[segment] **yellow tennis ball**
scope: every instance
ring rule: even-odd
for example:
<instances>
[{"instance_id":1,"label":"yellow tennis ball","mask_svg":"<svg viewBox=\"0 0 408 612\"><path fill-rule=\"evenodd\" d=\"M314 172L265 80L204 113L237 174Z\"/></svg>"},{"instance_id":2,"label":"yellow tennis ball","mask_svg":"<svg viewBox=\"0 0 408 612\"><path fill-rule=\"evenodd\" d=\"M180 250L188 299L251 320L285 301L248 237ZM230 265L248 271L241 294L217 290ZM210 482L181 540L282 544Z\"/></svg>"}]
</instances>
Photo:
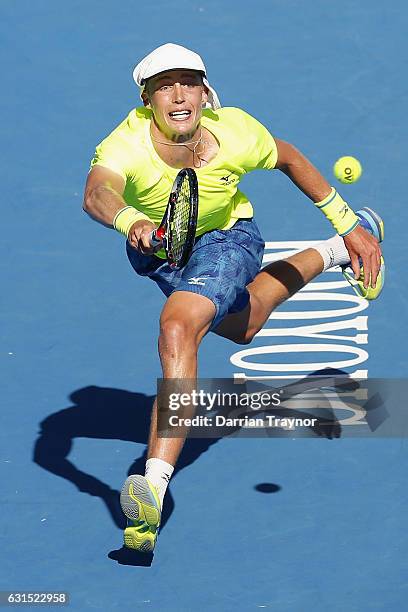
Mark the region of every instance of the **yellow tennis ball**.
<instances>
[{"instance_id":1,"label":"yellow tennis ball","mask_svg":"<svg viewBox=\"0 0 408 612\"><path fill-rule=\"evenodd\" d=\"M345 184L350 183L356 182L360 177L362 173L362 167L359 161L355 158L351 156L345 156L340 158L336 161L334 165L333 170L335 176L340 182Z\"/></svg>"}]
</instances>

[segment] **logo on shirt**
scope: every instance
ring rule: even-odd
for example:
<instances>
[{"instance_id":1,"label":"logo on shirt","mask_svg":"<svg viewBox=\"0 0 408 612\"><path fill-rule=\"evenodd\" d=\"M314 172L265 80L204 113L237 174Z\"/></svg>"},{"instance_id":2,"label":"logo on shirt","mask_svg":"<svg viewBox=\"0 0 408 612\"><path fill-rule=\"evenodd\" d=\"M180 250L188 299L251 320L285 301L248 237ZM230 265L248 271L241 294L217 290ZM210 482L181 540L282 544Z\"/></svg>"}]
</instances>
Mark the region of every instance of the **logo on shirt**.
<instances>
[{"instance_id":1,"label":"logo on shirt","mask_svg":"<svg viewBox=\"0 0 408 612\"><path fill-rule=\"evenodd\" d=\"M237 178L235 177L231 178L229 178L233 176L232 172L230 175L224 176L220 178L220 181L222 181L224 185L229 185L235 182L236 182Z\"/></svg>"}]
</instances>

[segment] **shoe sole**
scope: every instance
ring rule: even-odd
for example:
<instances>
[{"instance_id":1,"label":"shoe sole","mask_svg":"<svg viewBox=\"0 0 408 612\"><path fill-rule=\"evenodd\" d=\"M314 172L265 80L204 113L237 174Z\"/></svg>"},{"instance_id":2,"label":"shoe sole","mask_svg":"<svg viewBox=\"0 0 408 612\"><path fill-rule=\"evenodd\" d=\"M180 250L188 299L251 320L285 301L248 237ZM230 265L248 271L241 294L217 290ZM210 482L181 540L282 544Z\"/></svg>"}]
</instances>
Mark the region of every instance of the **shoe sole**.
<instances>
[{"instance_id":1,"label":"shoe sole","mask_svg":"<svg viewBox=\"0 0 408 612\"><path fill-rule=\"evenodd\" d=\"M152 491L146 478L140 475L132 475L127 478L122 489L120 499L122 510L127 518L131 521L139 523L138 525L129 525L124 532L124 543L126 547L147 553L152 552L155 546L160 520L160 512L159 505Z\"/></svg>"},{"instance_id":2,"label":"shoe sole","mask_svg":"<svg viewBox=\"0 0 408 612\"><path fill-rule=\"evenodd\" d=\"M380 244L384 239L384 223L382 218L374 211L368 207L363 207L362 209L358 210L358 214L365 220L373 227L373 222L376 229L373 234Z\"/></svg>"}]
</instances>

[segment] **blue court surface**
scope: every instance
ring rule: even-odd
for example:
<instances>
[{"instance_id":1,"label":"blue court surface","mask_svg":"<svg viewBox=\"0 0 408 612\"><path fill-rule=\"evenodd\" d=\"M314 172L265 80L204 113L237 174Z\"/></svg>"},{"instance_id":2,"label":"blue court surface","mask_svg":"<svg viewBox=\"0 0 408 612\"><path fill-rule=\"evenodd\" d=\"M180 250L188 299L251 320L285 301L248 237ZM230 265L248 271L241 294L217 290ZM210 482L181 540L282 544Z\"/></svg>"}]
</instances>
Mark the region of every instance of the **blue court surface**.
<instances>
[{"instance_id":1,"label":"blue court surface","mask_svg":"<svg viewBox=\"0 0 408 612\"><path fill-rule=\"evenodd\" d=\"M1 591L69 592L71 610L105 610L216 611L269 609L279 612L344 612L401 611L407 608L407 432L392 436L190 439L166 497L162 529L154 557L140 560L122 548L122 520L117 495L127 474L143 471L150 411L160 370L156 344L163 297L153 283L135 276L126 259L123 237L91 221L82 210L82 191L95 146L140 102L131 75L134 65L153 48L165 42L177 42L200 52L224 106L240 106L264 123L273 134L298 146L333 183L332 164L341 155L354 155L363 163L363 177L354 185L336 186L352 207L371 206L385 218L387 279L382 297L370 305L354 297L339 273L327 273L278 310L266 326L272 333L258 336L250 346L239 346L210 334L200 348L200 375L205 378L311 374L310 362L378 378L403 379L407 371L406 201L407 87L406 83L408 12L406 2L299 0L137 2L105 0L1 0L0 25L3 53L0 100L2 129L1 352ZM329 223L282 173L259 172L245 178L241 187L250 197L271 258L332 234ZM290 327L341 323L326 339L293 335ZM401 393L400 407L406 407L406 394Z\"/></svg>"}]
</instances>

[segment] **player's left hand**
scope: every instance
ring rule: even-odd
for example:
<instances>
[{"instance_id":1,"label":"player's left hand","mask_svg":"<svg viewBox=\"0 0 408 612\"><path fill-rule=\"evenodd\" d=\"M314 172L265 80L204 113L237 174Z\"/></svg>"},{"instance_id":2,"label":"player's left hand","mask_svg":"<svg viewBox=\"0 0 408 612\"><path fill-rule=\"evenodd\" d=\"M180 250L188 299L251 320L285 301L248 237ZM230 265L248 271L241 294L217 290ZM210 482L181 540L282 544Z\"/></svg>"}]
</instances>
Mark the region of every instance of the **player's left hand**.
<instances>
[{"instance_id":1,"label":"player's left hand","mask_svg":"<svg viewBox=\"0 0 408 612\"><path fill-rule=\"evenodd\" d=\"M378 242L371 234L359 225L350 233L343 237L344 242L350 256L351 266L356 278L359 278L361 271L359 258L361 258L364 271L364 287L367 288L371 283L371 287L375 288L378 275L381 263L381 250Z\"/></svg>"}]
</instances>

